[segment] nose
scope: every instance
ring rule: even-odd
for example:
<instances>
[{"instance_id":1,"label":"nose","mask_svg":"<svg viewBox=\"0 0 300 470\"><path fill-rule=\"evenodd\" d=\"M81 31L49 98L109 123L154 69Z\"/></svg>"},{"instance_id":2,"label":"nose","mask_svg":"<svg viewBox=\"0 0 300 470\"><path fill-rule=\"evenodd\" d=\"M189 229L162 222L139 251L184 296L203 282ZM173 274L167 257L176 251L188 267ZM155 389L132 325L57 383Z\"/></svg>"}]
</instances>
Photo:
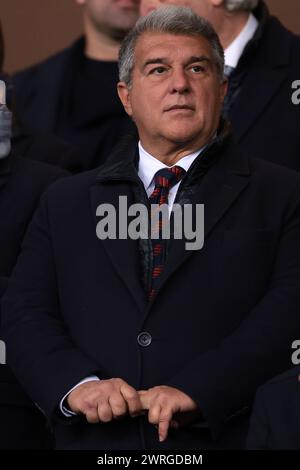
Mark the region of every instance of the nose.
<instances>
[{"instance_id":1,"label":"nose","mask_svg":"<svg viewBox=\"0 0 300 470\"><path fill-rule=\"evenodd\" d=\"M171 93L178 93L182 94L187 93L190 91L190 87L188 78L184 70L182 69L178 69L173 71L170 85L171 89Z\"/></svg>"}]
</instances>

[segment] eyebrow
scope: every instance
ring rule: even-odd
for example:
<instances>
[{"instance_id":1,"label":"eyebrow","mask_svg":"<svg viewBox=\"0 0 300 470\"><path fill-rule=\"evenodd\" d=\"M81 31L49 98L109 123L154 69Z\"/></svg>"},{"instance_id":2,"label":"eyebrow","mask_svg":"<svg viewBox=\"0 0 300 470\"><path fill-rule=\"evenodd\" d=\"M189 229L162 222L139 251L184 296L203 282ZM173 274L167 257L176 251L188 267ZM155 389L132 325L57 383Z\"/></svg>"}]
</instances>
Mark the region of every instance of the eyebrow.
<instances>
[{"instance_id":1,"label":"eyebrow","mask_svg":"<svg viewBox=\"0 0 300 470\"><path fill-rule=\"evenodd\" d=\"M143 65L143 71L148 65L159 64L166 64L168 63L168 59L163 57L159 57L155 58L151 58L145 61L145 63ZM188 60L186 64L187 65L197 62L206 62L210 64L212 63L211 59L208 57L204 55L200 55L202 56L191 56Z\"/></svg>"}]
</instances>

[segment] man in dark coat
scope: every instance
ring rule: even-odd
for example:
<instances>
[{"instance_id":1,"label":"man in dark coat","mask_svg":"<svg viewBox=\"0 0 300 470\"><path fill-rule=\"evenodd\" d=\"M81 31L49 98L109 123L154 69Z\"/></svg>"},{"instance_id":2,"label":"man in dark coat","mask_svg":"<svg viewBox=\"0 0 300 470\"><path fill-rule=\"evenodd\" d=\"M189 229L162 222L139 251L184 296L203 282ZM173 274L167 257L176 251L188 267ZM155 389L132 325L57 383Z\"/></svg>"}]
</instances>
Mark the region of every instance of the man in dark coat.
<instances>
[{"instance_id":1,"label":"man in dark coat","mask_svg":"<svg viewBox=\"0 0 300 470\"><path fill-rule=\"evenodd\" d=\"M66 175L65 171L52 166L21 158L9 151L10 146L11 120L11 112L2 104L0 108L0 208L1 219L0 230L0 274L1 278L0 293L0 299L5 290L6 280L11 274L21 248L21 244L30 220L42 193L51 183ZM44 416L32 402L17 381L7 364L5 354L5 361L1 361L0 370L0 449L38 449L47 448L49 444L49 436ZM0 337L1 345L5 345L2 339L2 328L0 324ZM1 92L4 88L4 83L0 82ZM4 101L5 93L1 93L1 97ZM0 310L0 322L1 324L1 308Z\"/></svg>"},{"instance_id":2,"label":"man in dark coat","mask_svg":"<svg viewBox=\"0 0 300 470\"><path fill-rule=\"evenodd\" d=\"M4 159L0 159L0 212L2 221L0 227L0 276L9 277L16 262L26 230L43 191L53 182L67 175L63 170L44 164L26 159L11 154ZM0 449L31 449L46 448L49 444L49 438L45 419L42 414L32 402L17 381L14 375L6 364L0 364ZM2 340L2 326L0 326L0 340ZM4 281L3 286L2 291L4 291Z\"/></svg>"},{"instance_id":3,"label":"man in dark coat","mask_svg":"<svg viewBox=\"0 0 300 470\"><path fill-rule=\"evenodd\" d=\"M10 143L13 136L13 114L11 109L12 101L10 94L10 78L3 73L4 53L4 44L1 23L0 24L0 213L2 217L2 222L0 228L0 276L9 277L15 264L26 229L42 193L52 182L68 174L67 172L54 166L33 161L31 159L40 159L39 154L53 154L62 152L68 154L68 145L60 142L48 135L44 135L41 139L33 135L27 135L26 139L20 137L20 144L15 145ZM19 156L26 155L30 160L25 159ZM20 152L15 152L19 148Z\"/></svg>"},{"instance_id":4,"label":"man in dark coat","mask_svg":"<svg viewBox=\"0 0 300 470\"><path fill-rule=\"evenodd\" d=\"M11 153L5 158L0 160L0 212L2 221L0 227L0 276L9 277L16 262L26 230L43 191L53 182L67 175L63 170L44 164L19 157ZM44 416L32 402L17 381L14 375L6 364L0 364L0 449L37 449L46 448L49 444L49 436ZM0 326L0 340L2 340L2 326Z\"/></svg>"},{"instance_id":5,"label":"man in dark coat","mask_svg":"<svg viewBox=\"0 0 300 470\"><path fill-rule=\"evenodd\" d=\"M117 56L122 39L138 18L139 0L129 0L125 2L118 0L76 0L83 10L83 18L84 36L76 41L73 45L43 62L18 73L13 78L16 100L16 112L25 127L32 132L51 132L74 146L80 153L80 161L76 161L72 168L69 161L67 168L77 172L94 168L104 161L121 135L131 131L133 124L126 114L117 95L116 86L118 78Z\"/></svg>"},{"instance_id":6,"label":"man in dark coat","mask_svg":"<svg viewBox=\"0 0 300 470\"><path fill-rule=\"evenodd\" d=\"M3 323L7 348L13 369L30 395L52 421L58 449L189 449L242 448L245 444L249 412L256 388L290 366L290 344L300 332L300 177L298 173L267 162L242 155L235 144L227 124L219 120L226 90L223 50L217 36L210 26L189 9L171 7L154 12L138 22L121 48L119 95L126 110L138 127L139 138L120 144L100 168L55 184L44 196L32 223L3 303ZM136 220L135 216L149 208L155 217L158 208L165 211L167 218L153 224L153 232L147 229L148 218ZM170 239L165 232L170 209L172 222L184 210L184 225L173 223ZM201 218L204 203L204 228Z\"/></svg>"},{"instance_id":7,"label":"man in dark coat","mask_svg":"<svg viewBox=\"0 0 300 470\"><path fill-rule=\"evenodd\" d=\"M260 0L141 0L141 13L146 14L150 9L169 4L190 6L196 13L210 21L218 34L225 52L225 69L229 82L228 95L225 100L224 112L231 122L236 140L244 151L249 155L287 166L300 171L300 136L299 132L300 112L299 88L300 84L300 38L285 28L276 17L270 16L266 4Z\"/></svg>"}]
</instances>

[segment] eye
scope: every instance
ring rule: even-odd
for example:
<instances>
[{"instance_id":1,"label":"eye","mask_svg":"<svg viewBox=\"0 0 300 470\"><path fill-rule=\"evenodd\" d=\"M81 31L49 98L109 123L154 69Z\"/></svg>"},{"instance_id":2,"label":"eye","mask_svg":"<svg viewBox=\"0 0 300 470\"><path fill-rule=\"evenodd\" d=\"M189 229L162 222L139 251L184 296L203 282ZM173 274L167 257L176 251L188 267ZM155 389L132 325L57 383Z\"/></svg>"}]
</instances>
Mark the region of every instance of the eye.
<instances>
[{"instance_id":1,"label":"eye","mask_svg":"<svg viewBox=\"0 0 300 470\"><path fill-rule=\"evenodd\" d=\"M202 66L198 65L194 65L190 67L190 70L194 73L201 73L205 71L205 68Z\"/></svg>"},{"instance_id":2,"label":"eye","mask_svg":"<svg viewBox=\"0 0 300 470\"><path fill-rule=\"evenodd\" d=\"M166 67L160 66L153 68L150 72L150 74L161 75L167 70Z\"/></svg>"}]
</instances>

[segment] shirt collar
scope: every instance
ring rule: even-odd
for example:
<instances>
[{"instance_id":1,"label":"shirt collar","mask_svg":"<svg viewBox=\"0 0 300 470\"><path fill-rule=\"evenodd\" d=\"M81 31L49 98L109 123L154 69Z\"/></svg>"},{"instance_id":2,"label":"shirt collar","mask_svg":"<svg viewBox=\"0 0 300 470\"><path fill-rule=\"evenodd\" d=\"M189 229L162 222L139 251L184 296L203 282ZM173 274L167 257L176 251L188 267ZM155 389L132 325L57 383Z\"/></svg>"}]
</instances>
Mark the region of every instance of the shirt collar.
<instances>
[{"instance_id":1,"label":"shirt collar","mask_svg":"<svg viewBox=\"0 0 300 470\"><path fill-rule=\"evenodd\" d=\"M154 157L145 150L142 145L140 140L138 144L139 154L139 161L138 174L143 183L146 190L148 189L151 184L153 179L156 172L163 168L170 168L176 165L181 167L187 172L194 161L205 148L205 146L197 151L190 154L182 158L175 164L169 167Z\"/></svg>"},{"instance_id":2,"label":"shirt collar","mask_svg":"<svg viewBox=\"0 0 300 470\"><path fill-rule=\"evenodd\" d=\"M259 23L255 16L250 12L248 20L245 26L239 34L230 45L226 48L224 52L225 56L225 64L232 67L236 67L243 52L247 44L253 37L256 31Z\"/></svg>"}]
</instances>

